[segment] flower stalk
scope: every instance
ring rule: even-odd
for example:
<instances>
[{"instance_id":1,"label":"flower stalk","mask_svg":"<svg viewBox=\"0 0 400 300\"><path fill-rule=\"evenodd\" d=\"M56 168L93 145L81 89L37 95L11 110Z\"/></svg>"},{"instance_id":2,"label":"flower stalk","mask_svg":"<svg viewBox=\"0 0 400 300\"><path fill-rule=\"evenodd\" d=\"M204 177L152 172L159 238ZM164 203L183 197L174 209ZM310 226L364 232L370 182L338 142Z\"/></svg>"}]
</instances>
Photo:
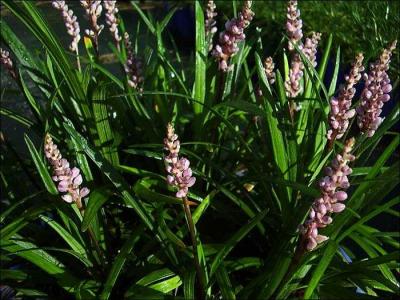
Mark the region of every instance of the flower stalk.
<instances>
[{"instance_id":1,"label":"flower stalk","mask_svg":"<svg viewBox=\"0 0 400 300\"><path fill-rule=\"evenodd\" d=\"M164 149L168 151L168 155L164 157L164 161L166 170L169 174L167 177L167 183L178 188L176 195L177 198L181 198L183 202L183 205L188 227L190 233L195 266L199 284L199 298L203 300L204 294L205 286L199 260L197 248L196 229L192 217L187 197L189 187L193 186L196 180L196 178L192 176L192 171L189 166L190 164L189 160L183 157L179 158L180 142L172 124L168 122L167 127L167 135L164 141Z\"/></svg>"},{"instance_id":2,"label":"flower stalk","mask_svg":"<svg viewBox=\"0 0 400 300\"><path fill-rule=\"evenodd\" d=\"M213 37L217 30L215 18L217 16L217 12L215 11L216 7L216 6L213 0L209 0L207 4L206 13L206 18L204 23L205 25L205 36L208 46L208 51L211 51L213 47Z\"/></svg>"},{"instance_id":3,"label":"flower stalk","mask_svg":"<svg viewBox=\"0 0 400 300\"><path fill-rule=\"evenodd\" d=\"M0 48L0 61L3 66L7 69L12 78L18 82L19 74L12 59L11 59L9 51Z\"/></svg>"},{"instance_id":4,"label":"flower stalk","mask_svg":"<svg viewBox=\"0 0 400 300\"><path fill-rule=\"evenodd\" d=\"M328 117L330 128L327 133L328 145L328 150L332 149L335 139L339 139L343 137L349 125L349 120L354 117L356 112L355 109L351 109L352 100L355 94L356 90L354 87L359 81L361 77L361 73L365 70L362 64L364 59L363 54L360 53L356 55L355 60L352 65L351 71L345 78L346 83L340 90L338 97L333 97L330 101L330 112Z\"/></svg>"},{"instance_id":5,"label":"flower stalk","mask_svg":"<svg viewBox=\"0 0 400 300\"><path fill-rule=\"evenodd\" d=\"M364 74L365 86L362 92L360 103L356 110L357 114L357 123L362 133L371 138L375 133L375 132L383 121L383 118L379 116L381 115L383 105L390 100L390 93L392 89L392 86L387 72L389 68L390 60L393 51L396 47L397 42L396 40L390 44L388 48L384 50L378 60L370 65L370 70L368 74Z\"/></svg>"},{"instance_id":6,"label":"flower stalk","mask_svg":"<svg viewBox=\"0 0 400 300\"><path fill-rule=\"evenodd\" d=\"M115 45L119 52L120 50L120 42L122 38L119 34L118 28L118 24L119 22L117 17L118 9L116 6L117 1L113 0L103 0L103 4L105 11L106 23L109 27L109 30L112 36Z\"/></svg>"},{"instance_id":7,"label":"flower stalk","mask_svg":"<svg viewBox=\"0 0 400 300\"><path fill-rule=\"evenodd\" d=\"M348 195L345 191L349 188L350 184L347 176L352 173L352 169L347 165L356 158L351 154L355 141L354 137L345 142L343 150L341 154L337 154L330 166L325 169L326 176L321 179L319 183L321 194L314 202L309 213L309 217L304 224L300 226L300 230L302 237L301 239L307 251L311 251L319 244L327 240L329 238L318 233L318 228L323 228L332 223L331 213L339 213L345 209L345 204L342 202L347 199Z\"/></svg>"},{"instance_id":8,"label":"flower stalk","mask_svg":"<svg viewBox=\"0 0 400 300\"><path fill-rule=\"evenodd\" d=\"M253 19L254 13L251 9L252 1L245 1L242 10L239 14L237 18L232 19L226 22L225 27L225 31L221 32L219 38L219 42L214 48L212 55L217 59L219 66L219 70L226 72L230 71L233 67L229 63L229 59L235 55L239 50L238 43L246 39L245 38L244 29L248 27L252 19Z\"/></svg>"},{"instance_id":9,"label":"flower stalk","mask_svg":"<svg viewBox=\"0 0 400 300\"><path fill-rule=\"evenodd\" d=\"M78 44L81 38L80 31L80 27L78 21L77 23L77 18L72 10L68 8L68 5L63 1L52 1L52 6L56 9L60 11L64 20L64 23L67 29L67 33L72 37L72 41L69 47L71 51L76 53L77 65L80 72L81 68L79 56L79 49Z\"/></svg>"},{"instance_id":10,"label":"flower stalk","mask_svg":"<svg viewBox=\"0 0 400 300\"><path fill-rule=\"evenodd\" d=\"M83 180L82 176L79 169L75 167L71 169L69 162L64 158L62 156L57 146L53 141L50 135L46 133L45 140L44 149L45 155L51 165L53 170L53 174L52 178L55 183L57 183L57 188L59 192L64 194L60 197L66 202L71 203L75 202L79 210L83 211L83 207L82 200L84 198L89 194L90 190L85 187L81 187Z\"/></svg>"},{"instance_id":11,"label":"flower stalk","mask_svg":"<svg viewBox=\"0 0 400 300\"><path fill-rule=\"evenodd\" d=\"M265 74L270 85L271 85L275 82L276 78L276 75L274 70L275 68L275 64L273 61L272 57L267 57L264 62L264 68Z\"/></svg>"},{"instance_id":12,"label":"flower stalk","mask_svg":"<svg viewBox=\"0 0 400 300\"><path fill-rule=\"evenodd\" d=\"M90 29L85 29L85 33L92 41L95 50L98 55L98 38L100 34L104 27L104 25L99 25L98 22L98 18L101 16L102 10L101 0L81 0L80 2L82 7L85 9L86 16L89 21L90 25Z\"/></svg>"},{"instance_id":13,"label":"flower stalk","mask_svg":"<svg viewBox=\"0 0 400 300\"><path fill-rule=\"evenodd\" d=\"M139 86L143 83L142 68L142 63L138 58L133 49L129 34L126 31L124 34L124 42L127 53L127 59L124 65L124 69L128 77L128 85L137 90L142 91L142 88Z\"/></svg>"}]
</instances>

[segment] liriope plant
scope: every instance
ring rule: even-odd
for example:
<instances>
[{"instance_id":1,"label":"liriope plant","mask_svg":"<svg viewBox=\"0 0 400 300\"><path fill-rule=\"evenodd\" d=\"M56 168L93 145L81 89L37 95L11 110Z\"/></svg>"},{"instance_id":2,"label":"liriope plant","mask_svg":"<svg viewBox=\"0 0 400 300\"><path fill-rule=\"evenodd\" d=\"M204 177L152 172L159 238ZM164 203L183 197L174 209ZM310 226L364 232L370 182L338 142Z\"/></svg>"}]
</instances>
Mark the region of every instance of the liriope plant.
<instances>
[{"instance_id":1,"label":"liriope plant","mask_svg":"<svg viewBox=\"0 0 400 300\"><path fill-rule=\"evenodd\" d=\"M398 290L398 240L395 230L379 224L398 217L398 134L392 130L399 120L398 81L388 76L391 55L398 55L395 41L388 41L378 58L365 59L362 53L354 52L355 60L348 66L341 66L341 49L335 43L335 35L324 36L303 24L300 11L302 3L288 0L280 45L269 45L268 33L258 26L257 9L269 5L261 1L232 2L233 12L221 10L218 1L193 2L195 17L195 45L192 55L184 55L168 26L181 4L176 2L162 20L144 12L136 1L125 4L114 1L81 1L77 5L64 1L53 1L47 7L58 16L66 35L70 36L69 45L63 43L39 7L28 1L18 2L6 0L3 5L10 15L1 19L1 38L8 50L1 50L2 77L7 75L18 88L32 114L22 114L2 104L1 115L20 124L26 146L21 154L6 131L1 133L2 153L1 272L5 292L24 297L95 299L288 299L377 298L394 297ZM40 56L11 29L9 18L22 24L38 42L42 50ZM118 11L128 5L139 18L133 27ZM14 92L2 84L2 99L14 99ZM395 104L385 117L381 116L390 102ZM111 69L104 61L111 58L117 68Z\"/></svg>"}]
</instances>

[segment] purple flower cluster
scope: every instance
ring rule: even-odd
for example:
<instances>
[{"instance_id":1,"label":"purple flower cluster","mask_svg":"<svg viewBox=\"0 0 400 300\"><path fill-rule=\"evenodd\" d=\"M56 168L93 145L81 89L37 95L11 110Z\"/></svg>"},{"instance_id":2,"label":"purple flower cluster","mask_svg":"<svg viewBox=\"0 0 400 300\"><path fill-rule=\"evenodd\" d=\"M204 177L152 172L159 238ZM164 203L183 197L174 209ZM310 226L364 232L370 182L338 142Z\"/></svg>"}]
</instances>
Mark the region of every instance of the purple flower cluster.
<instances>
[{"instance_id":1,"label":"purple flower cluster","mask_svg":"<svg viewBox=\"0 0 400 300\"><path fill-rule=\"evenodd\" d=\"M276 76L274 69L275 68L275 64L273 61L272 57L267 57L264 62L264 70L269 83L269 84L273 84L275 82Z\"/></svg>"},{"instance_id":2,"label":"purple flower cluster","mask_svg":"<svg viewBox=\"0 0 400 300\"><path fill-rule=\"evenodd\" d=\"M127 59L125 64L124 65L124 69L129 78L128 81L129 86L138 90L141 91L140 85L143 81L142 72L142 64L140 60L139 60L133 50L129 35L126 31L124 34L124 41L127 53Z\"/></svg>"},{"instance_id":3,"label":"purple flower cluster","mask_svg":"<svg viewBox=\"0 0 400 300\"><path fill-rule=\"evenodd\" d=\"M188 188L194 185L196 178L192 176L192 172L189 160L183 157L179 158L180 142L177 135L175 133L174 128L171 123L168 123L167 128L167 136L164 140L164 149L168 151L168 155L164 157L164 161L166 166L166 170L169 174L167 177L167 183L178 188L178 192L176 193L176 197L181 198L186 197L188 192Z\"/></svg>"},{"instance_id":4,"label":"purple flower cluster","mask_svg":"<svg viewBox=\"0 0 400 300\"><path fill-rule=\"evenodd\" d=\"M53 174L52 178L54 182L58 183L58 191L66 194L62 195L62 199L68 203L75 202L80 210L82 207L82 198L86 197L90 193L89 189L85 187L81 188L80 186L82 183L83 179L79 169L75 167L71 169L68 161L64 158L62 156L57 146L53 141L50 135L46 133L44 148L45 154L53 169Z\"/></svg>"},{"instance_id":5,"label":"purple flower cluster","mask_svg":"<svg viewBox=\"0 0 400 300\"><path fill-rule=\"evenodd\" d=\"M352 65L352 68L349 74L345 77L346 83L340 90L338 97L333 97L330 101L330 105L329 122L330 128L327 133L327 139L331 141L342 138L347 129L349 125L349 121L356 113L354 109L350 109L353 97L354 97L356 90L354 87L359 81L361 77L361 72L363 72L364 68L362 64L364 58L363 54L360 53L356 55L355 60Z\"/></svg>"},{"instance_id":6,"label":"purple flower cluster","mask_svg":"<svg viewBox=\"0 0 400 300\"><path fill-rule=\"evenodd\" d=\"M254 13L251 9L252 1L245 1L242 10L239 14L237 18L227 21L225 25L225 31L221 32L219 38L219 44L217 44L211 54L219 61L219 69L224 72L230 71L232 67L228 65L228 60L238 52L238 43L245 39L244 29L248 26L251 20L253 19Z\"/></svg>"},{"instance_id":7,"label":"purple flower cluster","mask_svg":"<svg viewBox=\"0 0 400 300\"><path fill-rule=\"evenodd\" d=\"M295 44L310 61L315 68L316 64L316 56L318 44L321 38L321 34L316 32L312 33L311 37L307 37L304 46L302 41L303 35L302 28L303 24L300 18L300 11L298 8L298 4L296 0L292 0L288 2L287 11L286 33L287 33L289 40L288 45L288 49L291 53L291 60L290 64L289 75L285 83L286 96L293 98L296 97L301 91L301 80L303 76L303 72L304 66L301 60L301 55L296 51ZM293 102L291 110L295 107Z\"/></svg>"},{"instance_id":8,"label":"purple flower cluster","mask_svg":"<svg viewBox=\"0 0 400 300\"><path fill-rule=\"evenodd\" d=\"M118 20L116 16L118 12L118 8L116 6L116 2L118 1L112 0L104 0L103 3L104 9L106 10L105 14L106 20L107 25L109 26L109 30L111 33L114 40L114 43L119 51L120 47L119 43L122 39L120 35L119 36L118 25Z\"/></svg>"},{"instance_id":9,"label":"purple flower cluster","mask_svg":"<svg viewBox=\"0 0 400 300\"><path fill-rule=\"evenodd\" d=\"M380 116L384 103L390 100L390 96L389 94L392 89L387 71L389 68L390 59L393 51L396 47L397 41L394 41L388 48L384 50L379 59L379 60L371 64L369 74L364 74L365 86L363 91L362 91L360 103L356 110L358 117L358 125L362 132L366 134L368 137L372 137L383 120Z\"/></svg>"},{"instance_id":10,"label":"purple flower cluster","mask_svg":"<svg viewBox=\"0 0 400 300\"><path fill-rule=\"evenodd\" d=\"M8 71L12 77L13 77L16 81L18 77L18 73L11 58L10 57L10 53L7 51L0 48L0 59L1 63Z\"/></svg>"},{"instance_id":11,"label":"purple flower cluster","mask_svg":"<svg viewBox=\"0 0 400 300\"><path fill-rule=\"evenodd\" d=\"M303 75L303 70L304 66L298 53L293 53L291 60L288 79L285 82L285 88L287 96L293 98L297 96L301 91L301 87L300 82Z\"/></svg>"},{"instance_id":12,"label":"purple flower cluster","mask_svg":"<svg viewBox=\"0 0 400 300\"><path fill-rule=\"evenodd\" d=\"M337 154L330 166L325 169L326 176L320 180L319 185L321 193L321 197L317 198L314 202L310 211L308 220L304 224L300 226L300 231L304 239L306 249L309 251L313 250L317 245L328 239L328 237L323 235L318 234L318 228L324 228L332 222L331 213L338 213L344 210L346 205L341 202L346 200L348 196L344 190L348 189L350 185L347 176L352 173L352 169L347 164L355 159L351 152L355 142L354 137L345 142L342 154Z\"/></svg>"},{"instance_id":13,"label":"purple flower cluster","mask_svg":"<svg viewBox=\"0 0 400 300\"><path fill-rule=\"evenodd\" d=\"M302 42L301 42L303 35L302 30L302 26L303 24L301 19L300 18L300 11L297 6L297 0L292 0L288 2L287 11L287 15L286 30L289 40L288 47L289 51L294 51L295 49L294 45L297 45L301 50L302 48Z\"/></svg>"},{"instance_id":14,"label":"purple flower cluster","mask_svg":"<svg viewBox=\"0 0 400 300\"><path fill-rule=\"evenodd\" d=\"M217 31L216 23L215 18L217 16L217 12L215 11L216 7L216 6L213 0L209 0L207 4L206 14L205 25L205 34L206 40L209 46L209 51L211 51L213 47L213 45L212 40L214 35Z\"/></svg>"},{"instance_id":15,"label":"purple flower cluster","mask_svg":"<svg viewBox=\"0 0 400 300\"><path fill-rule=\"evenodd\" d=\"M69 47L71 51L77 52L78 48L78 44L81 38L80 33L80 27L78 21L77 23L77 18L74 14L73 11L68 8L68 5L66 5L65 1L52 1L52 6L58 10L61 11L65 26L66 26L68 34L73 37L73 39Z\"/></svg>"},{"instance_id":16,"label":"purple flower cluster","mask_svg":"<svg viewBox=\"0 0 400 300\"><path fill-rule=\"evenodd\" d=\"M288 1L287 9L287 13L286 32L289 38L288 47L289 51L292 53L289 72L289 76L285 82L286 93L288 97L295 97L299 94L301 90L300 81L303 75L303 69L304 67L299 54L295 52L295 48L294 45L296 45L301 49L303 48L302 39L303 35L302 30L302 21L300 18L300 11L297 6L297 0Z\"/></svg>"},{"instance_id":17,"label":"purple flower cluster","mask_svg":"<svg viewBox=\"0 0 400 300\"><path fill-rule=\"evenodd\" d=\"M304 55L306 56L313 66L315 68L317 64L316 61L317 47L321 38L321 33L316 32L312 32L311 38L307 36L302 52L303 50Z\"/></svg>"},{"instance_id":18,"label":"purple flower cluster","mask_svg":"<svg viewBox=\"0 0 400 300\"><path fill-rule=\"evenodd\" d=\"M91 38L93 42L96 49L97 49L98 45L98 37L103 29L105 25L98 25L98 19L101 15L102 11L101 1L99 0L81 0L80 2L82 6L85 10L86 16L88 18L91 28L92 29L87 29L85 30L85 34Z\"/></svg>"}]
</instances>

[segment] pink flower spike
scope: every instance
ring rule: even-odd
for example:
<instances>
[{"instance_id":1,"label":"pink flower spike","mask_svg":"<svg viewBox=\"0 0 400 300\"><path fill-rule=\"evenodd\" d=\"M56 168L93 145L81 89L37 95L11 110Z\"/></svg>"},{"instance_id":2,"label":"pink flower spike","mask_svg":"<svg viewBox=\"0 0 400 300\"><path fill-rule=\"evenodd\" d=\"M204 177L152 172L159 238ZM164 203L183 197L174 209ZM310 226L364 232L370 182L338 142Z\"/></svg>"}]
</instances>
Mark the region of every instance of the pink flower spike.
<instances>
[{"instance_id":1,"label":"pink flower spike","mask_svg":"<svg viewBox=\"0 0 400 300\"><path fill-rule=\"evenodd\" d=\"M51 165L53 170L53 174L52 178L54 182L58 182L58 186L57 188L60 193L67 193L61 196L63 200L69 203L75 202L80 210L82 208L82 204L81 199L89 194L89 189L85 188L87 187L80 188L83 179L78 168L74 168L70 169L70 165L68 161L64 158L62 158L61 154L57 147L54 143L50 135L46 133L44 148L46 157Z\"/></svg>"},{"instance_id":2,"label":"pink flower spike","mask_svg":"<svg viewBox=\"0 0 400 300\"><path fill-rule=\"evenodd\" d=\"M164 149L169 151L168 155L164 157L164 162L166 165L166 169L168 173L167 180L167 184L175 186L178 188L178 192L176 193L176 197L181 198L186 197L188 192L188 188L194 185L196 179L192 175L192 171L190 167L190 162L186 157L179 158L179 142L178 137L175 133L172 124L169 123L167 126L167 136L164 140Z\"/></svg>"},{"instance_id":3,"label":"pink flower spike","mask_svg":"<svg viewBox=\"0 0 400 300\"><path fill-rule=\"evenodd\" d=\"M384 102L387 102L390 98L389 92L391 91L390 79L387 73L389 66L393 50L396 48L397 41L392 42L388 48L384 50L378 60L370 65L370 69L368 74L365 74L365 87L361 94L360 103L356 110L357 114L357 123L361 131L369 137L373 136L378 128L382 120L380 116Z\"/></svg>"},{"instance_id":4,"label":"pink flower spike","mask_svg":"<svg viewBox=\"0 0 400 300\"><path fill-rule=\"evenodd\" d=\"M351 173L351 169L347 164L355 158L351 153L356 139L352 138L345 142L342 153L337 155L332 161L330 166L325 169L326 176L319 181L321 196L315 199L307 220L300 226L301 228L302 241L307 250L311 251L319 244L328 239L328 236L318 235L318 228L323 228L332 223L333 219L330 215L332 213L338 213L344 210L346 206L342 203L337 201L342 201L346 200L348 196L346 192L342 190L336 190L340 188L345 189L350 186L347 175Z\"/></svg>"}]
</instances>

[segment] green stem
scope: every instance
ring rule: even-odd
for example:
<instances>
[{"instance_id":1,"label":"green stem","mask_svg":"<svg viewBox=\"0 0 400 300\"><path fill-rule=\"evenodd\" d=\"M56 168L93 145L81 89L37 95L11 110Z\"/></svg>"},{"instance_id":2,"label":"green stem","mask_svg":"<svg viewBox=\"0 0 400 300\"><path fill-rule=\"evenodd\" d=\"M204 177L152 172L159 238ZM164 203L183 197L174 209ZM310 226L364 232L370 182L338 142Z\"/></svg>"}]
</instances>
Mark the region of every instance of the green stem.
<instances>
[{"instance_id":1,"label":"green stem","mask_svg":"<svg viewBox=\"0 0 400 300\"><path fill-rule=\"evenodd\" d=\"M92 243L95 247L96 251L97 252L100 259L100 261L103 267L106 265L106 262L104 253L100 247L98 243L94 233L91 227L89 225L88 232L89 236ZM80 201L79 200L79 204L77 201L77 205L82 216L83 218L84 216L85 210Z\"/></svg>"},{"instance_id":2,"label":"green stem","mask_svg":"<svg viewBox=\"0 0 400 300\"><path fill-rule=\"evenodd\" d=\"M194 262L198 279L199 285L199 299L205 299L205 285L204 283L200 265L197 248L196 232L189 205L187 197L186 196L182 198L183 202L184 210L186 217L190 234L191 235L192 245L193 250Z\"/></svg>"}]
</instances>

